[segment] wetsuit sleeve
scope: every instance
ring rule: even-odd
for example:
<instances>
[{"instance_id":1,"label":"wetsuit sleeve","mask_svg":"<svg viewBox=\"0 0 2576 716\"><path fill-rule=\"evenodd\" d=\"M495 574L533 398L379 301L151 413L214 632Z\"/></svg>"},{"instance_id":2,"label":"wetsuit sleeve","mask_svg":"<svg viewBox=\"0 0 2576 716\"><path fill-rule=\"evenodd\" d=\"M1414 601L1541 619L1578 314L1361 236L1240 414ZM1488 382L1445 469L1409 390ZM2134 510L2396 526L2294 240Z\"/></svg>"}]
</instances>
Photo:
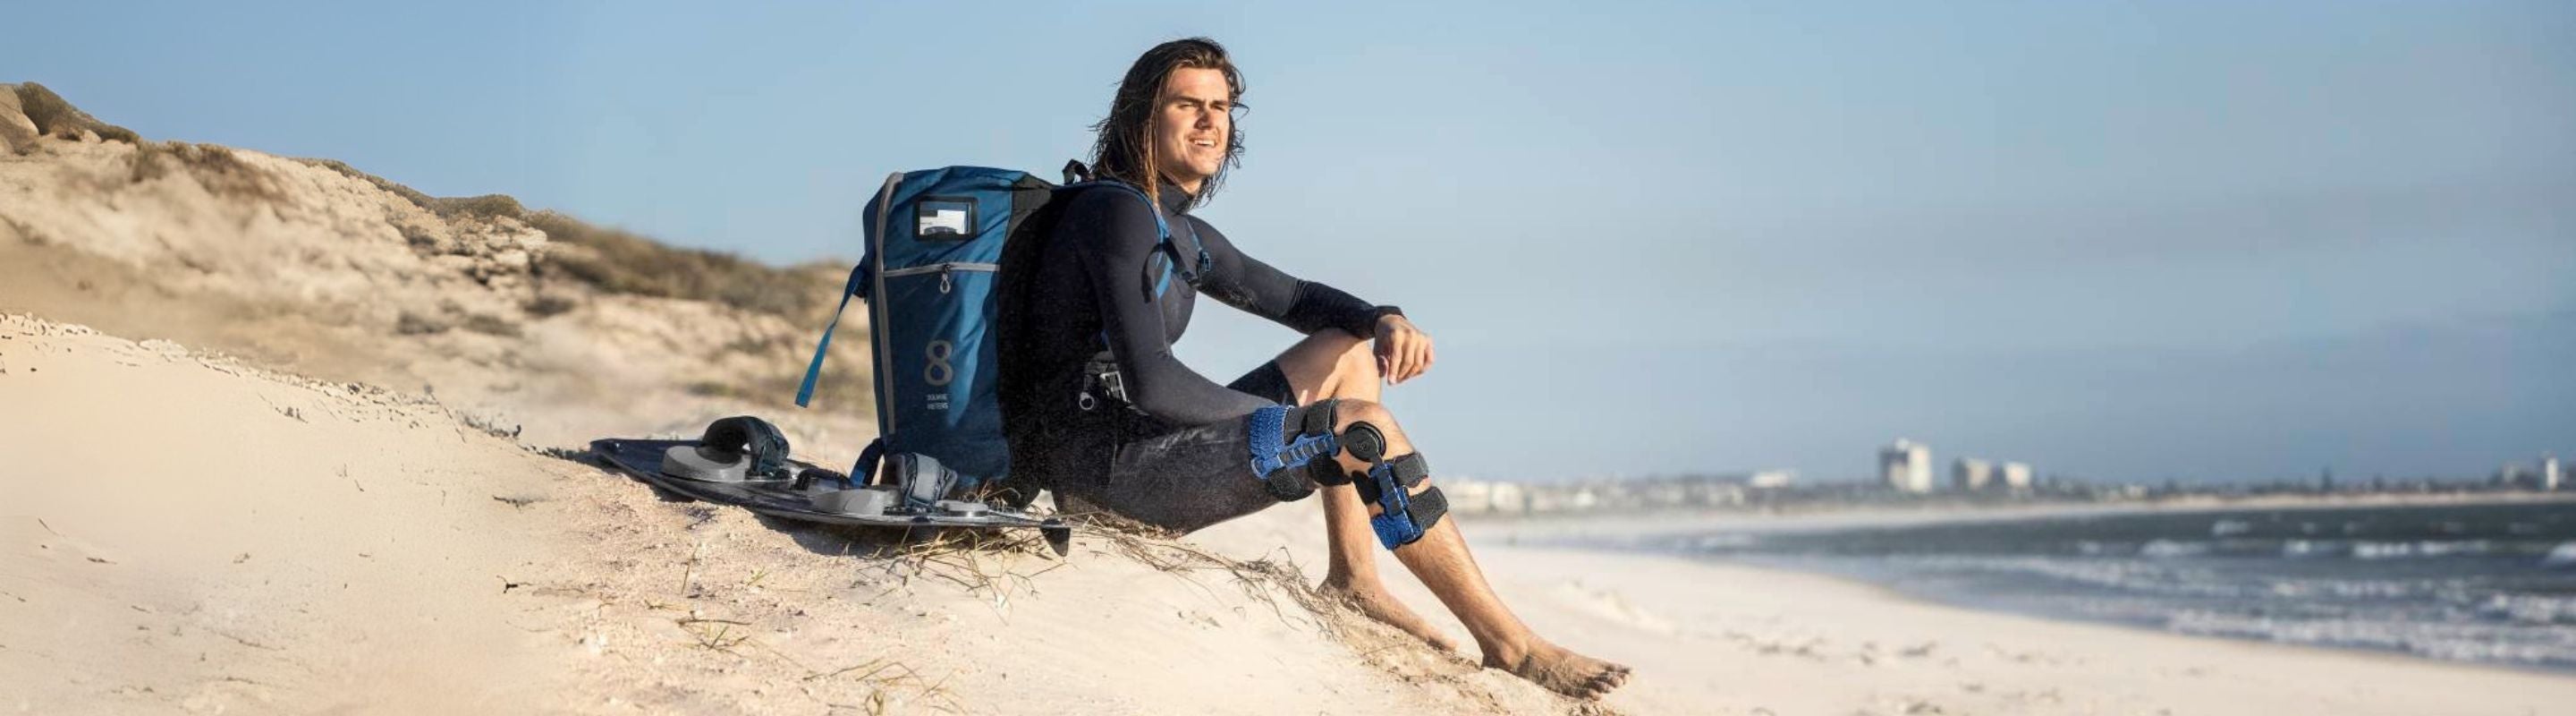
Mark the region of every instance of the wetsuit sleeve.
<instances>
[{"instance_id":1,"label":"wetsuit sleeve","mask_svg":"<svg viewBox=\"0 0 2576 716\"><path fill-rule=\"evenodd\" d=\"M1148 415L1176 424L1196 425L1240 418L1272 403L1257 397L1228 389L1188 368L1173 355L1162 312L1147 281L1147 267L1159 238L1153 214L1144 202L1108 192L1093 192L1077 198L1065 219L1063 240L1071 240L1091 281L1104 325L1104 338L1118 363L1130 402Z\"/></svg>"},{"instance_id":2,"label":"wetsuit sleeve","mask_svg":"<svg viewBox=\"0 0 2576 716\"><path fill-rule=\"evenodd\" d=\"M1198 234L1211 259L1211 269L1198 285L1202 293L1305 334L1333 327L1365 340L1375 337L1376 306L1326 284L1298 279L1240 252L1221 232L1194 217L1186 217Z\"/></svg>"}]
</instances>

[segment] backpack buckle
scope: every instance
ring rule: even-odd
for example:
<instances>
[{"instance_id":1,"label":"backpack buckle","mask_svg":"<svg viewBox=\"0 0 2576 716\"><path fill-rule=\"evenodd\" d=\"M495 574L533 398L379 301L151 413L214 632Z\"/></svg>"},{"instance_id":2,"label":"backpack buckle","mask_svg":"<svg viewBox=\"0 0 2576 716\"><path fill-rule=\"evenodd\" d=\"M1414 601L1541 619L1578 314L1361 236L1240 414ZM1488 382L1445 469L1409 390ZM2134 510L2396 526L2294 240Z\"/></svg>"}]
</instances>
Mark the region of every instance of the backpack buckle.
<instances>
[{"instance_id":1,"label":"backpack buckle","mask_svg":"<svg viewBox=\"0 0 2576 716\"><path fill-rule=\"evenodd\" d=\"M1129 398L1124 388L1122 373L1112 370L1100 375L1100 383L1106 395L1122 402L1128 402Z\"/></svg>"},{"instance_id":2,"label":"backpack buckle","mask_svg":"<svg viewBox=\"0 0 2576 716\"><path fill-rule=\"evenodd\" d=\"M1123 383L1123 377L1114 361L1093 361L1085 364L1084 373L1084 387L1077 399L1077 405L1086 411L1096 408L1099 396L1125 403L1131 402Z\"/></svg>"}]
</instances>

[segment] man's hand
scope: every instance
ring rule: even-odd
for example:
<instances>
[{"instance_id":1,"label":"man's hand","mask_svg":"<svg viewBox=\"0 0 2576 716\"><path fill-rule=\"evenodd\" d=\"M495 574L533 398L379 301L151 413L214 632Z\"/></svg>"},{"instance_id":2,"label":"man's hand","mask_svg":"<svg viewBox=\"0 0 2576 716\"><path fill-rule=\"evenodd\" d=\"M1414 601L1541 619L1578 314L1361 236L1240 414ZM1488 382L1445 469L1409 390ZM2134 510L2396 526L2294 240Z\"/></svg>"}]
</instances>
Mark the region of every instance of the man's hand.
<instances>
[{"instance_id":1,"label":"man's hand","mask_svg":"<svg viewBox=\"0 0 2576 716\"><path fill-rule=\"evenodd\" d=\"M1374 348L1382 378L1389 384L1398 384L1427 372L1435 358L1432 339L1403 316L1390 314L1380 318L1376 326Z\"/></svg>"}]
</instances>

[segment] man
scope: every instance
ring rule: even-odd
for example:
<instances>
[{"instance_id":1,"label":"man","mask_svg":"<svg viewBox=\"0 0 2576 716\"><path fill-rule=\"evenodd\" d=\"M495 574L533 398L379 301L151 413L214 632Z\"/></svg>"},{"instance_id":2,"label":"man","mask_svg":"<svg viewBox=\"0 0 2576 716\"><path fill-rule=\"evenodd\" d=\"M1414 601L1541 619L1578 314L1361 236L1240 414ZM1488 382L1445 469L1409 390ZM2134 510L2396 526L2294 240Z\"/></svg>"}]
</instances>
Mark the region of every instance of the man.
<instances>
[{"instance_id":1,"label":"man","mask_svg":"<svg viewBox=\"0 0 2576 716\"><path fill-rule=\"evenodd\" d=\"M1128 71L1098 132L1092 164L1099 177L1132 186L1085 189L1067 198L1034 262L1006 261L1000 388L1016 478L1050 488L1066 506L1104 510L1183 533L1321 491L1331 552L1324 587L1368 614L1446 649L1447 638L1389 595L1377 576L1373 549L1385 546L1466 625L1486 663L1569 695L1594 699L1624 683L1628 668L1568 651L1534 635L1490 590L1430 480L1425 463L1379 400L1382 382L1398 384L1421 375L1434 363L1433 341L1394 307L1373 305L1323 284L1299 280L1239 252L1225 235L1187 211L1210 197L1244 145L1233 124L1244 84L1220 45L1197 37L1164 43L1143 54ZM1307 334L1273 361L1221 386L1179 363L1172 354L1200 292Z\"/></svg>"}]
</instances>

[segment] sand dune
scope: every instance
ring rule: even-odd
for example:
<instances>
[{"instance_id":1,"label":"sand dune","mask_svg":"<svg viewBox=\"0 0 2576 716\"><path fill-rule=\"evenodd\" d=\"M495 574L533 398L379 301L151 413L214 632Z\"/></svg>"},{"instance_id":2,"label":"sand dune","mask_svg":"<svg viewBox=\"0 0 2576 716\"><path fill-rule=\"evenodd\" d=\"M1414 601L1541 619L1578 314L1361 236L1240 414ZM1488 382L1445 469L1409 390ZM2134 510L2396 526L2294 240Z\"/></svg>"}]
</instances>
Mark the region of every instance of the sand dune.
<instances>
[{"instance_id":1,"label":"sand dune","mask_svg":"<svg viewBox=\"0 0 2576 716\"><path fill-rule=\"evenodd\" d=\"M582 712L825 711L839 705L988 712L1265 713L1294 710L1430 712L1459 696L1503 710L1563 710L1556 697L1451 657L1438 657L1340 611L1301 605L1294 570L1247 583L1225 565L1158 542L1134 541L1144 560L1097 535L1084 535L1072 560L1057 560L1034 545L902 557L884 535L815 530L658 496L641 484L471 428L452 410L420 397L282 376L160 342L138 343L21 316L3 316L0 335L0 454L10 455L0 654L15 699L37 712L408 710L418 712L510 705Z\"/></svg>"},{"instance_id":2,"label":"sand dune","mask_svg":"<svg viewBox=\"0 0 2576 716\"><path fill-rule=\"evenodd\" d=\"M609 289L575 278L562 256L590 252L466 199L440 214L397 185L333 166L208 145L43 139L26 155L0 154L0 309L28 312L138 338L162 338L322 379L368 383L424 393L537 445L577 445L600 435L690 429L698 413L782 409L822 319ZM834 379L818 410L801 412L794 436L816 445L846 446L824 455L839 463L856 454L855 436L872 434L864 400L865 340L843 340L831 363ZM777 291L828 302L840 285L836 271L769 272Z\"/></svg>"}]
</instances>

